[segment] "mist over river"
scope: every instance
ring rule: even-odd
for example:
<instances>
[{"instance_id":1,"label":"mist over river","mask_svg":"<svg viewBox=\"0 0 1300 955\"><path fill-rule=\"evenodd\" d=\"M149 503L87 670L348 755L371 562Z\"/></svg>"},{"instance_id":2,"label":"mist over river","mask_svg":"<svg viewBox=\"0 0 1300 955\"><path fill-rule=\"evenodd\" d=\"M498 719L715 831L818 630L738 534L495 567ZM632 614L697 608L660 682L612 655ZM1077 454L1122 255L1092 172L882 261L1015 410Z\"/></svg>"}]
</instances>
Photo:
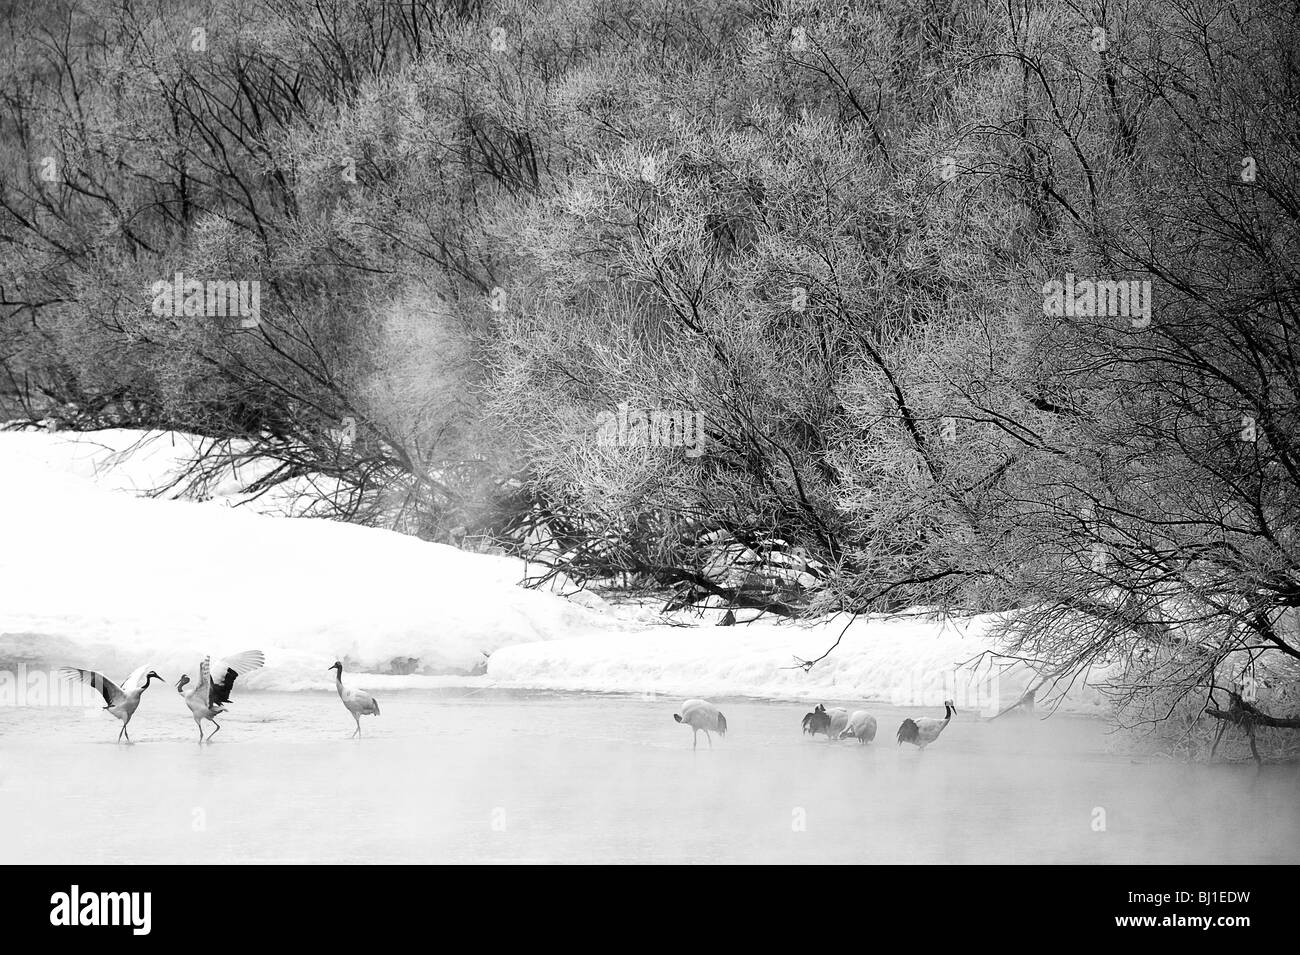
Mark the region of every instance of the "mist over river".
<instances>
[{"instance_id":1,"label":"mist over river","mask_svg":"<svg viewBox=\"0 0 1300 955\"><path fill-rule=\"evenodd\" d=\"M981 720L964 712L925 753L893 743L900 720L932 712L866 704L879 720L879 736L872 745L809 739L799 731L806 704L716 699L730 726L728 735L692 752L690 731L672 721L679 699L467 689L401 690L380 694L383 716L363 720L364 739L349 740L354 724L333 693L247 692L238 697L214 743L203 745L173 691L154 686L131 724L132 746L113 743L120 725L105 713L68 707L0 707L0 816L9 822L0 845L2 863L462 862L1087 863L1300 863L1300 769L1291 766L1187 765L1110 754L1105 723L1083 718Z\"/></svg>"}]
</instances>

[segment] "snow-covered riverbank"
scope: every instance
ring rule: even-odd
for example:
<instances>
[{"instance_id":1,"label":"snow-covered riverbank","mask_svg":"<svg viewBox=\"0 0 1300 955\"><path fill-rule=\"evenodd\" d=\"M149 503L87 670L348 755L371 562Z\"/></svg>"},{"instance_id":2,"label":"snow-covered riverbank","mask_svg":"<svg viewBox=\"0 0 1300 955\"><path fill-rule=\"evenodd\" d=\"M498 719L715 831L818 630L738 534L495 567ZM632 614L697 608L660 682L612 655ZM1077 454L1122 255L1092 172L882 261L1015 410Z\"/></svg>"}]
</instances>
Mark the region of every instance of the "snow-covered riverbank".
<instances>
[{"instance_id":1,"label":"snow-covered riverbank","mask_svg":"<svg viewBox=\"0 0 1300 955\"><path fill-rule=\"evenodd\" d=\"M1017 698L1025 685L1024 670L961 666L991 648L986 618L947 624L928 618L861 619L852 625L835 651L808 672L797 663L823 655L845 628L839 619L810 624L763 622L738 627L652 625L599 604L587 608L561 596L521 588L524 564L509 558L470 553L393 533L322 520L281 517L277 502L249 502L234 479L206 502L140 496L164 484L193 447L191 437L108 430L91 434L0 432L0 669L75 664L123 674L147 659L165 675L190 667L203 655L259 646L267 652L268 666L246 680L250 688L297 689L329 685L325 666L340 657L376 687L447 682L434 674L467 673L491 654L485 685L661 694L881 700L900 705L935 705L946 697L987 713ZM1093 691L1073 695L1066 709L1094 712L1101 701Z\"/></svg>"},{"instance_id":2,"label":"snow-covered riverbank","mask_svg":"<svg viewBox=\"0 0 1300 955\"><path fill-rule=\"evenodd\" d=\"M811 625L758 623L745 627L658 628L507 646L494 654L488 675L504 686L566 690L601 690L637 693L649 696L759 696L777 699L870 700L902 705L941 706L944 699L953 698L959 707L992 715L1018 700L1028 685L1024 667L1000 665L978 657L995 646L986 634L989 618L946 623L929 618L869 618L854 621L833 651L808 671L798 664L824 655L844 630L844 620L830 620ZM1103 701L1095 691L1073 693L1064 709L1071 712L1098 712Z\"/></svg>"}]
</instances>

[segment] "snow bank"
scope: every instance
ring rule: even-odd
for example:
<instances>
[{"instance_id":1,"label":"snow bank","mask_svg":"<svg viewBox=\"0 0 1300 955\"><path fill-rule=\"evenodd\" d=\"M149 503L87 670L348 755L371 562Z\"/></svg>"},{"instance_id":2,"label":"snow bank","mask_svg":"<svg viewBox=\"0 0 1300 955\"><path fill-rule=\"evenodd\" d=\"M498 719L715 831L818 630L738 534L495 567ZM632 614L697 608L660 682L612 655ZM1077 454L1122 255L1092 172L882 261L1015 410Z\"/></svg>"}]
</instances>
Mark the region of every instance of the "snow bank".
<instances>
[{"instance_id":1,"label":"snow bank","mask_svg":"<svg viewBox=\"0 0 1300 955\"><path fill-rule=\"evenodd\" d=\"M930 617L861 617L845 630L845 619L829 620L810 626L763 622L747 626L700 628L661 627L642 631L511 646L492 655L487 675L500 685L565 690L602 690L685 697L746 695L780 699L833 700L870 700L902 705L941 706L944 699L953 699L959 707L993 715L1020 699L1032 676L1025 666L981 655L997 650L988 633L992 615L949 624ZM1061 703L1065 712L1099 713L1104 701L1095 688L1077 688ZM808 671L798 664L825 654L843 630L844 637L834 651ZM1053 701L1040 695L1040 709Z\"/></svg>"},{"instance_id":2,"label":"snow bank","mask_svg":"<svg viewBox=\"0 0 1300 955\"><path fill-rule=\"evenodd\" d=\"M514 586L520 568L501 558L474 554L385 531L321 520L285 519L210 504L136 497L119 490L156 486L157 471L173 462L171 446L157 442L144 463L132 456L121 472L103 466L102 455L114 452L101 432L80 448L65 435L0 433L0 636L0 659L38 665L67 663L104 669L120 676L147 659L165 676L194 667L200 655L257 647L266 650L269 665L248 684L285 687L324 685L330 677L323 669L337 657L356 669L385 673L466 671L502 645L614 629L613 623L562 598Z\"/></svg>"},{"instance_id":3,"label":"snow bank","mask_svg":"<svg viewBox=\"0 0 1300 955\"><path fill-rule=\"evenodd\" d=\"M278 516L312 516L325 494L338 490L335 480L318 475L307 475L285 481L264 492L249 495L246 488L275 468L274 462L257 458L205 474L201 481L186 468L199 454L217 447L236 455L247 453L248 443L239 440L221 441L182 432L108 429L91 432L48 432L30 431L0 432L0 459L22 458L33 465L81 477L101 488L170 499L195 499L226 506L236 506Z\"/></svg>"}]
</instances>

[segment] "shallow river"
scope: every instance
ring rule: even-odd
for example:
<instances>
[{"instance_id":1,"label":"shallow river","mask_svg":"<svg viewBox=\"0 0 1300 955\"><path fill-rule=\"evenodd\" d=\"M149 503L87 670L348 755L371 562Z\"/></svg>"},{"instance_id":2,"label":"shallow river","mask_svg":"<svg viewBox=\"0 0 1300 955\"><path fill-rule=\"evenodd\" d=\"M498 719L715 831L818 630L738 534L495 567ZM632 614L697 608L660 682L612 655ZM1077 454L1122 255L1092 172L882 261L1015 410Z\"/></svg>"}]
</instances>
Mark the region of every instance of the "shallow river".
<instances>
[{"instance_id":1,"label":"shallow river","mask_svg":"<svg viewBox=\"0 0 1300 955\"><path fill-rule=\"evenodd\" d=\"M983 721L962 713L926 753L893 744L901 718L935 713L869 704L881 726L870 746L808 739L799 732L805 704L748 700L718 700L731 732L693 753L690 731L672 721L679 700L462 689L391 691L380 695L384 715L363 721L364 739L349 740L354 725L335 695L321 692L239 694L214 743L202 746L174 690L154 685L131 724L134 745L114 744L119 724L110 715L70 708L0 707L0 863L25 862L716 862L862 863L1047 862L1300 862L1300 773L1294 767L1192 766L1108 755L1104 725L1081 719Z\"/></svg>"}]
</instances>

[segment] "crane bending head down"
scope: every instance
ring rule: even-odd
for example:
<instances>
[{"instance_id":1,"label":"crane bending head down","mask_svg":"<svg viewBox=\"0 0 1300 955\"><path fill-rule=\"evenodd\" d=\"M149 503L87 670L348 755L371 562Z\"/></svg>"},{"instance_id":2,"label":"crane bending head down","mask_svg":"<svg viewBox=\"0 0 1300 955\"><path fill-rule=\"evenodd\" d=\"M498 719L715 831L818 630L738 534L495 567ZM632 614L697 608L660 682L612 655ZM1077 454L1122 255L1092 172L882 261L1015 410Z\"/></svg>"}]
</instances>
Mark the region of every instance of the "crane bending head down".
<instances>
[{"instance_id":1,"label":"crane bending head down","mask_svg":"<svg viewBox=\"0 0 1300 955\"><path fill-rule=\"evenodd\" d=\"M691 726L693 733L693 750L697 745L699 732L704 730L711 749L712 746L711 733L715 732L724 737L728 729L726 718L713 704L703 700L692 699L684 702L679 713L674 713L673 717L676 722Z\"/></svg>"}]
</instances>

